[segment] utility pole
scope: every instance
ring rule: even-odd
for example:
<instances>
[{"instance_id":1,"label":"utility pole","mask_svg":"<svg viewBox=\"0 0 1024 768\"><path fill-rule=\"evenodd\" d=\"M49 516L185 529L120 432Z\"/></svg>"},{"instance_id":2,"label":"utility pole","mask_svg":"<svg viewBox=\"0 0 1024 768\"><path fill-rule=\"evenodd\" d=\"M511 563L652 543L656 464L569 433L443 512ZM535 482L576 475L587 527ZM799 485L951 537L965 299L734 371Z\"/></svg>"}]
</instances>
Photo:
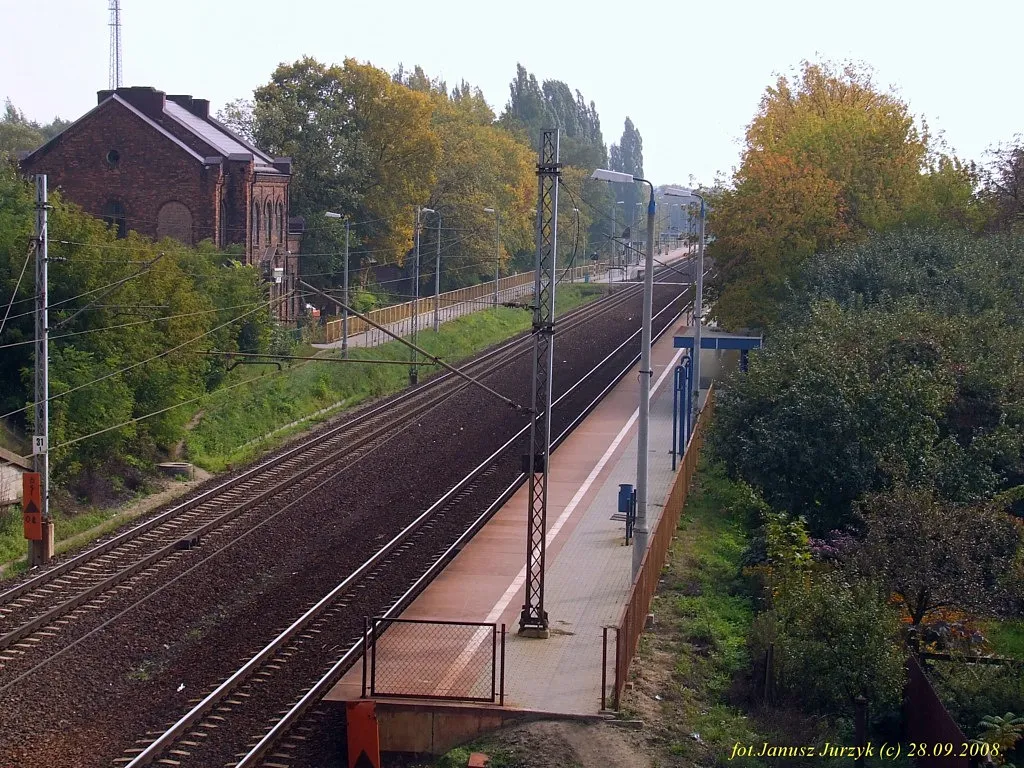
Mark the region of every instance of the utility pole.
<instances>
[{"instance_id":1,"label":"utility pole","mask_svg":"<svg viewBox=\"0 0 1024 768\"><path fill-rule=\"evenodd\" d=\"M438 219L437 224L437 241L435 271L435 295L434 308L433 329L436 334L439 329L439 289L440 267L441 243L441 215L438 211L437 215Z\"/></svg>"},{"instance_id":2,"label":"utility pole","mask_svg":"<svg viewBox=\"0 0 1024 768\"><path fill-rule=\"evenodd\" d=\"M417 341L417 323L419 288L419 265L420 243L420 206L416 206L415 215L415 230L414 234L415 244L414 287L414 296L412 310L411 329L412 342L414 346ZM415 386L418 382L417 357L415 349L411 348L410 353L411 362L409 372L409 378L410 386Z\"/></svg>"},{"instance_id":3,"label":"utility pole","mask_svg":"<svg viewBox=\"0 0 1024 768\"><path fill-rule=\"evenodd\" d=\"M640 399L638 425L638 460L636 498L636 516L634 526L635 539L632 562L632 573L635 580L647 549L649 528L647 522L649 431L650 392L653 373L651 366L653 287L654 258L653 254L656 207L653 184L647 182L650 187L650 195L647 212L647 239L645 261L640 374Z\"/></svg>"},{"instance_id":4,"label":"utility pole","mask_svg":"<svg viewBox=\"0 0 1024 768\"><path fill-rule=\"evenodd\" d=\"M345 245L343 279L343 294L344 298L343 317L343 338L342 342L343 358L348 359L348 307L350 303L349 290L349 253L350 231L350 221L346 217L345 224Z\"/></svg>"},{"instance_id":5,"label":"utility pole","mask_svg":"<svg viewBox=\"0 0 1024 768\"><path fill-rule=\"evenodd\" d=\"M560 172L558 128L542 130L537 169L538 181L538 195L536 241L536 264L533 316L534 353L531 426L530 430L531 448L523 463L529 479L525 598L520 620L519 634L529 637L545 638L549 636L548 614L544 609L544 590L547 498L550 444L553 362L555 280L557 245L558 188Z\"/></svg>"},{"instance_id":6,"label":"utility pole","mask_svg":"<svg viewBox=\"0 0 1024 768\"><path fill-rule=\"evenodd\" d=\"M42 540L31 540L29 544L29 565L47 564L53 555L53 525L49 506L48 413L48 211L47 175L37 175L35 179L36 185L36 235L35 283L36 301L35 324L35 395L33 451L34 470L39 476L42 525Z\"/></svg>"},{"instance_id":7,"label":"utility pole","mask_svg":"<svg viewBox=\"0 0 1024 768\"><path fill-rule=\"evenodd\" d=\"M694 303L694 351L693 374L693 424L696 424L697 413L699 412L701 339L702 321L702 308L704 257L705 220L706 210L704 198L700 196L700 212L696 287Z\"/></svg>"},{"instance_id":8,"label":"utility pole","mask_svg":"<svg viewBox=\"0 0 1024 768\"><path fill-rule=\"evenodd\" d=\"M493 301L495 309L498 307L499 294L500 260L500 240L499 217L497 209L488 207L483 209L486 213L493 213L495 217L495 244L496 248L495 255L495 280L493 296Z\"/></svg>"}]
</instances>

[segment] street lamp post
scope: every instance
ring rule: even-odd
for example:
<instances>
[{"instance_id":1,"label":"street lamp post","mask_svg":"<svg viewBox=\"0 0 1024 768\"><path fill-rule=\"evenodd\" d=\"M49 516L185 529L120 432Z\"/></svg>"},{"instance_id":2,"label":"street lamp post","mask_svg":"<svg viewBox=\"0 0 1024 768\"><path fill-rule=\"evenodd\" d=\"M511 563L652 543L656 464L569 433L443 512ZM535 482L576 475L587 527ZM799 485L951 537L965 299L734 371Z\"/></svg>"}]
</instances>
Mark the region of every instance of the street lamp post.
<instances>
[{"instance_id":1,"label":"street lamp post","mask_svg":"<svg viewBox=\"0 0 1024 768\"><path fill-rule=\"evenodd\" d=\"M343 321L342 330L342 344L343 358L348 358L348 317L349 295L349 254L350 222L348 218L339 213L327 211L324 216L329 219L338 219L345 218L345 245L343 271L343 298L342 317Z\"/></svg>"},{"instance_id":2,"label":"street lamp post","mask_svg":"<svg viewBox=\"0 0 1024 768\"><path fill-rule=\"evenodd\" d=\"M635 540L632 562L632 575L636 578L648 544L647 508L650 401L651 379L653 373L651 363L653 284L654 261L653 246L656 208L653 184L648 180L628 174L598 168L591 178L612 182L632 183L637 182L645 183L651 188L647 210L647 243L645 259L642 336L641 347L640 380L641 385L638 424L636 500L636 517L634 527ZM680 192L668 188L664 193L669 196L682 196Z\"/></svg>"},{"instance_id":3,"label":"street lamp post","mask_svg":"<svg viewBox=\"0 0 1024 768\"><path fill-rule=\"evenodd\" d=\"M622 259L619 258L618 249L618 234L616 225L615 214L617 209L616 206L625 203L625 201L614 201L612 208L612 214L611 218L612 224L612 239L611 244L613 257L609 264L609 271L615 261L620 261L620 281L624 281L624 273L625 267L623 262L625 254L622 255Z\"/></svg>"},{"instance_id":4,"label":"street lamp post","mask_svg":"<svg viewBox=\"0 0 1024 768\"><path fill-rule=\"evenodd\" d=\"M651 374L650 356L652 331L653 255L651 244L653 237L655 210L654 188L650 181L629 174L602 169L596 169L591 178L612 182L628 183L641 182L648 184L650 191L648 207L648 245L646 252L644 284L640 376L641 383L638 429L636 500L636 519L634 525L635 541L632 562L632 574L635 579L648 544L647 507L648 456L649 438L649 409Z\"/></svg>"},{"instance_id":5,"label":"street lamp post","mask_svg":"<svg viewBox=\"0 0 1024 768\"><path fill-rule=\"evenodd\" d=\"M414 294L411 321L411 333L413 345L417 344L420 270L420 221L423 213L436 213L433 209L416 207L415 236ZM418 382L417 354L415 349L411 349L411 361L409 373L410 386L415 386Z\"/></svg>"},{"instance_id":6,"label":"street lamp post","mask_svg":"<svg viewBox=\"0 0 1024 768\"><path fill-rule=\"evenodd\" d=\"M486 213L493 213L495 217L495 279L493 299L495 308L498 307L499 290L498 285L499 281L500 259L500 244L499 215L497 209L488 207L483 209Z\"/></svg>"},{"instance_id":7,"label":"street lamp post","mask_svg":"<svg viewBox=\"0 0 1024 768\"><path fill-rule=\"evenodd\" d=\"M578 235L580 224L580 220L579 216L580 212L578 208L574 206L573 210L576 218L577 239L574 245L574 257L570 261L570 282L575 283L575 269L576 271L575 257L577 254L576 248L578 245Z\"/></svg>"},{"instance_id":8,"label":"street lamp post","mask_svg":"<svg viewBox=\"0 0 1024 768\"><path fill-rule=\"evenodd\" d=\"M441 215L438 211L437 216L437 240L435 270L435 293L434 308L433 329L436 334L439 329L439 290L440 268L441 242Z\"/></svg>"}]
</instances>

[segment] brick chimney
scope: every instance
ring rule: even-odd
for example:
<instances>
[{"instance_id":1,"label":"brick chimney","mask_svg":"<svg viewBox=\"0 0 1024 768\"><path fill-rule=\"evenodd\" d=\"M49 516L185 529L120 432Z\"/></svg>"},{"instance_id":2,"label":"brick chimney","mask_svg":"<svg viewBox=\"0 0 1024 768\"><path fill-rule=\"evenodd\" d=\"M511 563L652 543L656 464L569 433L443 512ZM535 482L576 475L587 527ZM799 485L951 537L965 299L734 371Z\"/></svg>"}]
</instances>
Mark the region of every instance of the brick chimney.
<instances>
[{"instance_id":1,"label":"brick chimney","mask_svg":"<svg viewBox=\"0 0 1024 768\"><path fill-rule=\"evenodd\" d=\"M183 107L193 114L203 119L209 119L209 100L193 98L191 95L168 95L167 98Z\"/></svg>"},{"instance_id":2,"label":"brick chimney","mask_svg":"<svg viewBox=\"0 0 1024 768\"><path fill-rule=\"evenodd\" d=\"M125 87L114 90L108 90L98 91L98 103L101 103L115 93L144 114L156 120L163 112L165 99L165 93L147 85L143 87Z\"/></svg>"}]
</instances>

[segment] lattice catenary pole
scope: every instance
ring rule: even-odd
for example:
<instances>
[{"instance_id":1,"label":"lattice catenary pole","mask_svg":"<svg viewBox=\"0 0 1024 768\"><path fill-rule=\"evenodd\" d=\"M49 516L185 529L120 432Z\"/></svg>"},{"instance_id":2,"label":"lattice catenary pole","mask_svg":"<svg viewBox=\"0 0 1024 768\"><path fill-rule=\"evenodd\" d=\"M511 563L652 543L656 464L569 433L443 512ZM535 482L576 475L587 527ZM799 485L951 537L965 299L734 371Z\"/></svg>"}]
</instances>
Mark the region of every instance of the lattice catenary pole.
<instances>
[{"instance_id":1,"label":"lattice catenary pole","mask_svg":"<svg viewBox=\"0 0 1024 768\"><path fill-rule=\"evenodd\" d=\"M530 452L524 461L529 477L528 516L525 599L520 620L519 634L536 637L548 637L548 617L544 607L544 585L548 475L548 455L550 448L555 286L557 240L558 184L560 174L558 129L544 129L541 136L538 166L538 201L536 223L536 262L533 327L534 335L534 371L532 397L531 445Z\"/></svg>"},{"instance_id":2,"label":"lattice catenary pole","mask_svg":"<svg viewBox=\"0 0 1024 768\"><path fill-rule=\"evenodd\" d=\"M122 87L122 60L121 35L120 0L109 0L108 7L110 14L110 20L109 25L111 29L110 36L109 79L109 88L112 90Z\"/></svg>"}]
</instances>

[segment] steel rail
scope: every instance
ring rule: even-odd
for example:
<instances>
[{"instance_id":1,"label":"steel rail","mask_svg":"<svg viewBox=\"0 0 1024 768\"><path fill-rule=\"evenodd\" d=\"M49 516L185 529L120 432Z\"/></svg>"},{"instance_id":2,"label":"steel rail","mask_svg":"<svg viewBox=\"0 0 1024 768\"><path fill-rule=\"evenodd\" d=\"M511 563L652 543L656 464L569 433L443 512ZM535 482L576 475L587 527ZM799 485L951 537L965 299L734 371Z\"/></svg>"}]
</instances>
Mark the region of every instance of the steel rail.
<instances>
[{"instance_id":1,"label":"steel rail","mask_svg":"<svg viewBox=\"0 0 1024 768\"><path fill-rule=\"evenodd\" d=\"M494 461L529 430L528 423L458 482L441 497L319 601L167 729L164 733L134 757L124 768L140 768L151 763L192 726L203 719L213 708L251 677L255 669L303 631L313 621L326 610L335 599L371 569L401 546L440 508L487 470ZM554 401L552 408L564 399L641 333L639 328ZM616 375L612 383L604 388L600 396L591 402L559 437L559 443L598 402L600 398L632 368L637 358L631 358L629 365ZM451 547L426 571L435 575L446 554L452 551ZM350 659L363 646L361 638L343 657ZM413 584L421 589L427 583L422 576ZM659 336L671 327L674 318L659 332ZM482 525L486 520L480 517L471 526ZM410 599L411 587L399 601ZM308 703L310 699L308 694L299 701ZM671 303L657 314L672 309ZM487 509L493 513L497 508L492 504ZM239 762L236 768L253 763ZM463 533L459 541L468 540ZM277 733L277 725L269 733ZM332 667L332 671L338 668L337 664ZM522 476L515 482L521 482Z\"/></svg>"},{"instance_id":2,"label":"steel rail","mask_svg":"<svg viewBox=\"0 0 1024 768\"><path fill-rule=\"evenodd\" d=\"M228 524L231 520L256 507L295 484L344 458L331 454L235 506L196 529L176 534L169 543L100 581L49 610L34 617L0 638L0 650L6 648L148 568L178 550L182 541L195 540ZM581 309L590 311L573 313L569 330L590 319L596 309L598 315L615 307L627 300L634 292L621 291L609 298L618 299L607 306L590 305ZM453 391L441 394L436 398L420 404L403 416L403 421L414 418L462 390L469 384L464 384ZM351 454L394 429L394 424L389 424L358 439L345 453ZM473 361L474 365L493 357L495 352L509 352L524 339L518 339ZM526 353L520 350L490 369L489 373ZM353 427L357 421L353 420L330 432L335 436ZM324 438L323 434L317 439L304 445L321 445ZM211 552L209 557L232 545L233 541ZM286 507L269 515L266 519L272 519L285 511ZM42 575L51 577L43 584L58 577L51 572ZM283 456L281 461L264 468L271 469L283 464ZM191 502L196 503L198 499L208 500L205 494ZM425 384L416 391L423 392L429 385ZM134 603L140 604L146 599L145 595ZM296 454L292 451L284 455L291 458ZM373 409L375 415L380 409Z\"/></svg>"},{"instance_id":3,"label":"steel rail","mask_svg":"<svg viewBox=\"0 0 1024 768\"><path fill-rule=\"evenodd\" d=\"M366 637L361 637L343 655L271 728L239 761L233 768L254 768L318 702L322 699L364 652ZM526 475L521 473L467 529L417 580L380 618L394 618L404 610L448 564L454 557L487 523L526 481ZM638 353L551 443L553 452L580 423L641 359ZM654 337L658 340L688 308L683 306ZM639 334L639 330L611 353L610 358ZM655 317L670 309L670 305L661 310ZM525 434L525 428L517 436ZM562 397L569 395L570 389Z\"/></svg>"},{"instance_id":4,"label":"steel rail","mask_svg":"<svg viewBox=\"0 0 1024 768\"><path fill-rule=\"evenodd\" d=\"M358 425L419 395L452 379L454 374L446 373L427 380L423 383L359 414L346 422L247 470L202 493L54 566L6 591L0 593L0 607L88 562L200 505L210 501L240 484L276 467L308 450L315 448L331 437ZM619 290L602 300L582 307L566 315L567 320L579 322L582 315L598 310L603 313L627 300L629 291ZM525 343L531 336L525 335L505 343L471 360L466 366L477 365Z\"/></svg>"}]
</instances>

